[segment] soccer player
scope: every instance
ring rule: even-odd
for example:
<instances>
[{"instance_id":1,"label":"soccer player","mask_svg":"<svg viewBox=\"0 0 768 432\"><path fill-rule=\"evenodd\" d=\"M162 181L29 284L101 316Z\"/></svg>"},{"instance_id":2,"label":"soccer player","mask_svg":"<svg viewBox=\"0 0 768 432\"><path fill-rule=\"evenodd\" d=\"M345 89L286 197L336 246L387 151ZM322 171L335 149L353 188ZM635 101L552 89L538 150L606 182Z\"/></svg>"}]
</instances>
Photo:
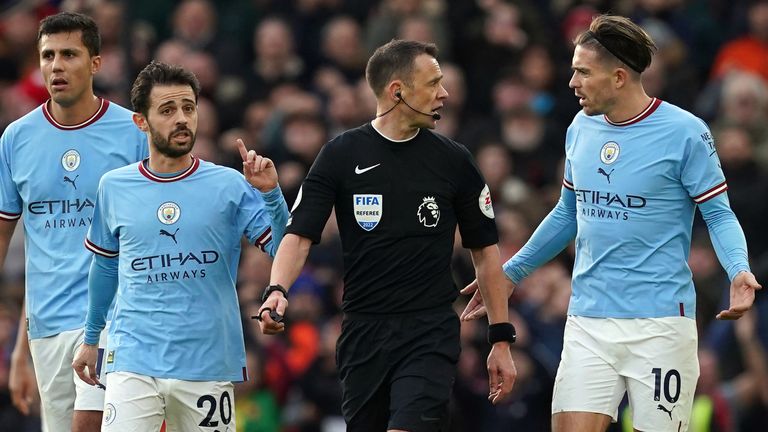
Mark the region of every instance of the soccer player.
<instances>
[{"instance_id":1,"label":"soccer player","mask_svg":"<svg viewBox=\"0 0 768 432\"><path fill-rule=\"evenodd\" d=\"M273 256L284 233L288 212L272 161L245 150L242 140L237 140L244 163L244 176L237 171L200 160L191 154L198 123L197 103L200 87L195 75L179 67L153 62L139 73L131 92L135 123L149 137L150 158L103 175L95 203L93 222L86 239L86 247L94 253L89 278L89 303L84 342L72 363L78 375L89 384L100 385L93 369L98 357L97 336L104 327L108 306L116 299L105 362L108 375L102 431L139 432L158 430L165 417L168 431L235 430L233 381L246 380L244 341L235 284L243 234L254 245Z\"/></svg>"},{"instance_id":2,"label":"soccer player","mask_svg":"<svg viewBox=\"0 0 768 432\"><path fill-rule=\"evenodd\" d=\"M23 216L26 257L26 307L22 312L17 340L11 360L10 387L14 404L23 414L28 414L34 390L34 376L28 360L31 353L42 405L42 421L46 431L97 431L100 427L103 404L103 390L87 386L77 379L70 367L76 348L82 341L87 299L87 273L91 255L80 246L91 222L98 181L104 172L142 159L147 153L146 139L131 120L131 112L94 94L92 82L101 65L99 32L93 20L84 14L60 13L41 20L37 38L42 79L51 97L48 101L9 126L0 139L0 265L4 260L17 220Z\"/></svg>"},{"instance_id":3,"label":"soccer player","mask_svg":"<svg viewBox=\"0 0 768 432\"><path fill-rule=\"evenodd\" d=\"M746 238L726 199L727 184L720 166L712 136L706 124L688 112L645 94L640 74L649 66L655 45L646 32L626 18L604 15L593 18L589 29L576 37L572 63L573 75L569 83L583 109L576 115L566 134L566 159L563 186L558 204L542 222L525 246L503 266L505 274L515 284L560 252L575 238L576 249L571 296L561 361L555 381L551 419L554 432L604 431L617 416L617 408L626 392L632 409L634 428L639 431L687 431L698 374L695 292L688 263L693 217L697 206L704 217L718 257L730 279L730 308L717 314L718 319L737 319L750 308L759 285L748 268ZM482 313L481 299L477 292L461 317L468 320ZM476 287L472 283L464 290L469 293Z\"/></svg>"},{"instance_id":4,"label":"soccer player","mask_svg":"<svg viewBox=\"0 0 768 432\"><path fill-rule=\"evenodd\" d=\"M466 147L428 130L434 128L447 93L441 83L442 77L435 45L397 39L378 48L368 62L365 75L376 96L378 115L372 122L346 132L324 145L299 192L284 239L278 250L260 312L262 332L271 334L285 330L283 322L275 322L267 312L284 313L287 306L286 292L301 271L312 243L317 243L332 208L335 207L345 260L342 333L338 343L338 366L343 387L343 412L349 431L429 431L446 430L448 403L460 350L459 321L451 306L458 293L451 276L450 264L456 227L460 230L463 246L470 249L481 287L491 302L489 337L492 347L488 360L490 399L494 404L504 399L512 389L516 373L508 345L514 341L514 329L509 321L490 192Z\"/></svg>"}]
</instances>

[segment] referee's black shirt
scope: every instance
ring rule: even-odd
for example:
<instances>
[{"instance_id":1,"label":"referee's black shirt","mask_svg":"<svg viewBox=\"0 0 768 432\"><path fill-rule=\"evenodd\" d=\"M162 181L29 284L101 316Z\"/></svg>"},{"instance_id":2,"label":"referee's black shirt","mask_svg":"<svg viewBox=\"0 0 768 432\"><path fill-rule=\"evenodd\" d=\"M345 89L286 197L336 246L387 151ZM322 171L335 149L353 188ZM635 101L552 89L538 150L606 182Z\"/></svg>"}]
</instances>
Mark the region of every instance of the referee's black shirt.
<instances>
[{"instance_id":1,"label":"referee's black shirt","mask_svg":"<svg viewBox=\"0 0 768 432\"><path fill-rule=\"evenodd\" d=\"M347 131L326 144L320 152L304 182L289 220L287 232L309 238L316 244L334 205L342 243L345 270L342 309L346 314L369 315L409 313L449 306L457 296L450 269L455 229L458 222L463 247L479 248L497 243L498 238L486 184L465 146L423 128L410 140L395 142L383 137L369 124Z\"/></svg>"}]
</instances>

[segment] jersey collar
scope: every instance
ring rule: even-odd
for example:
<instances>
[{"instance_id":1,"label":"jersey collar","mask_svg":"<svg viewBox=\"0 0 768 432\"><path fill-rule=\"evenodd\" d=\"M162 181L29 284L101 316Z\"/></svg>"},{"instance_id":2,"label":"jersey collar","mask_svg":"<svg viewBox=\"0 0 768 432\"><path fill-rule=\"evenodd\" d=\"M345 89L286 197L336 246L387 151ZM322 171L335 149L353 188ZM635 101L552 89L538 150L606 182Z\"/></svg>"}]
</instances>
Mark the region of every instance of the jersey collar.
<instances>
[{"instance_id":1,"label":"jersey collar","mask_svg":"<svg viewBox=\"0 0 768 432\"><path fill-rule=\"evenodd\" d=\"M138 163L138 169L141 174L150 180L161 183L166 183L178 181L190 176L199 168L200 163L200 159L191 154L191 156L193 161L190 167L176 175L171 177L161 177L154 174L144 166L148 162L148 158Z\"/></svg>"},{"instance_id":2,"label":"jersey collar","mask_svg":"<svg viewBox=\"0 0 768 432\"><path fill-rule=\"evenodd\" d=\"M391 142L398 143L407 142L413 139L420 133L421 129L421 128L417 129L416 133L410 137L404 139L398 140L390 138L385 135L380 131L373 125L373 122L370 122L371 127L373 128L375 132L385 139Z\"/></svg>"},{"instance_id":3,"label":"jersey collar","mask_svg":"<svg viewBox=\"0 0 768 432\"><path fill-rule=\"evenodd\" d=\"M605 114L604 119L610 124L614 126L618 126L622 127L637 123L641 121L653 113L658 107L662 101L659 99L654 97L649 104L645 109L635 116L627 120L620 122L614 122L609 119Z\"/></svg>"},{"instance_id":4,"label":"jersey collar","mask_svg":"<svg viewBox=\"0 0 768 432\"><path fill-rule=\"evenodd\" d=\"M72 125L65 125L56 121L48 109L48 105L51 100L46 101L42 106L43 116L55 127L62 130L77 130L88 126L94 123L102 117L106 112L109 105L109 101L103 98L99 97L100 105L97 111L88 119L78 124Z\"/></svg>"}]
</instances>

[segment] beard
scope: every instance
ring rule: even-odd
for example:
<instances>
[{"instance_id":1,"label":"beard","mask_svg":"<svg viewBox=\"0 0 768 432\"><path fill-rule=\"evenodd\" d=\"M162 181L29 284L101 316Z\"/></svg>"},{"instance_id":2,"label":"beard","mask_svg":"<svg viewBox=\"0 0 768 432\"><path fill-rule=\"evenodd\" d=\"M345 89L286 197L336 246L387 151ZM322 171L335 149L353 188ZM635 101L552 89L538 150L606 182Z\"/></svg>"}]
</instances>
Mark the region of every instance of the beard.
<instances>
[{"instance_id":1,"label":"beard","mask_svg":"<svg viewBox=\"0 0 768 432\"><path fill-rule=\"evenodd\" d=\"M149 128L152 139L152 143L159 153L171 158L177 158L189 154L194 146L196 135L194 132L185 126L178 127L166 137L164 137L149 124ZM185 132L191 137L187 143L181 144L171 143L172 138L176 135L184 132Z\"/></svg>"}]
</instances>

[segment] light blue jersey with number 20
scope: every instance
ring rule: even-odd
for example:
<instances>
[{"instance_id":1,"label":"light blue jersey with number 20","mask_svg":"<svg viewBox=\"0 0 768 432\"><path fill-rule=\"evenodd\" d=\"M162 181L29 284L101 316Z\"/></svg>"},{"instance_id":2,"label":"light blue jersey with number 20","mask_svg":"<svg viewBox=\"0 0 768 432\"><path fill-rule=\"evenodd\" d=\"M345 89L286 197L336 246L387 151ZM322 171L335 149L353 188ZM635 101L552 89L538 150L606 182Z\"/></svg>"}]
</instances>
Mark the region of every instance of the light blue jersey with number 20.
<instances>
[{"instance_id":1,"label":"light blue jersey with number 20","mask_svg":"<svg viewBox=\"0 0 768 432\"><path fill-rule=\"evenodd\" d=\"M107 371L131 372L157 378L169 378L196 381L240 381L246 379L244 343L240 311L235 287L243 235L251 243L273 256L282 237L288 216L288 210L279 187L263 194L251 187L240 172L194 158L190 168L172 177L159 177L148 170L142 162L107 173L100 183L94 213L94 219L86 241L87 248L98 255L118 259L118 281L114 314L109 330L106 361ZM90 306L85 336L86 344L96 340L104 322L105 311L114 294L114 285L96 286L91 282Z\"/></svg>"}]
</instances>

